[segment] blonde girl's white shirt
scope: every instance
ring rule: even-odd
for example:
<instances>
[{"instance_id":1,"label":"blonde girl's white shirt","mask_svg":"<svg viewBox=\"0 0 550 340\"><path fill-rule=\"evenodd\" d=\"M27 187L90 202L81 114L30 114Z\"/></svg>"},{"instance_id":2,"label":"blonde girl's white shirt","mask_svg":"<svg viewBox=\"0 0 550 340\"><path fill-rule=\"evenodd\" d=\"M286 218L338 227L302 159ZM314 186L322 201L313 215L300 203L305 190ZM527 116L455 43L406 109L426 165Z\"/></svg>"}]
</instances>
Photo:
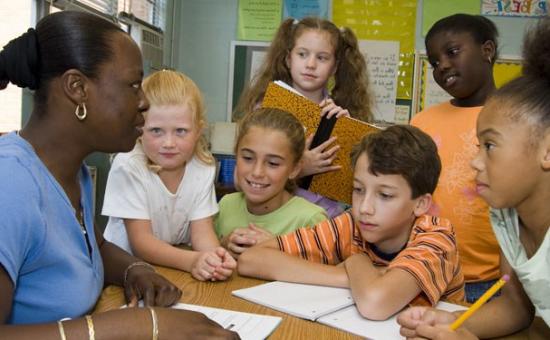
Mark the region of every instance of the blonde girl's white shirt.
<instances>
[{"instance_id":1,"label":"blonde girl's white shirt","mask_svg":"<svg viewBox=\"0 0 550 340\"><path fill-rule=\"evenodd\" d=\"M539 248L531 258L528 258L525 249L520 241L519 220L516 210L512 209L491 209L491 222L497 239L504 255L517 276L529 298L535 307L537 314L542 317L546 324L550 326L550 228L546 233L544 239Z\"/></svg>"},{"instance_id":2,"label":"blonde girl's white shirt","mask_svg":"<svg viewBox=\"0 0 550 340\"><path fill-rule=\"evenodd\" d=\"M134 219L149 220L155 237L170 244L190 244L190 222L215 215L218 211L214 187L215 167L205 164L194 157L186 165L185 172L176 193L171 193L166 187L158 175L147 167L147 158L142 149L141 144L137 143L135 148L131 152L118 154L113 161L107 182L102 214L110 218L104 233L104 237L132 254L123 219Z\"/></svg>"}]
</instances>

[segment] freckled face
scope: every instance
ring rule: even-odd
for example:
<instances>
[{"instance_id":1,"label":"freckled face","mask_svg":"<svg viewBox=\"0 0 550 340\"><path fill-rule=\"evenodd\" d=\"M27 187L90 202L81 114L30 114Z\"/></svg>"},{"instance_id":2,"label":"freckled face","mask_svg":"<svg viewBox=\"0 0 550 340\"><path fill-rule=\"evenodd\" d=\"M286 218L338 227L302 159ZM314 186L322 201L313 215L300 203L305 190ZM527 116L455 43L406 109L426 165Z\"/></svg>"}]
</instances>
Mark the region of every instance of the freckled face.
<instances>
[{"instance_id":1,"label":"freckled face","mask_svg":"<svg viewBox=\"0 0 550 340\"><path fill-rule=\"evenodd\" d=\"M143 149L145 153L152 162L162 167L163 170L176 170L184 167L187 162L193 157L195 146L200 136L200 132L194 125L192 119L193 112L191 107L186 103L179 105L164 105L162 106L152 105L147 113L142 140Z\"/></svg>"},{"instance_id":2,"label":"freckled face","mask_svg":"<svg viewBox=\"0 0 550 340\"><path fill-rule=\"evenodd\" d=\"M292 79L292 86L302 94L309 97L308 94L319 92L324 90L330 77L336 72L336 66L335 49L328 33L323 31L312 29L307 29L298 36L294 46L287 57L287 61L290 71Z\"/></svg>"}]
</instances>

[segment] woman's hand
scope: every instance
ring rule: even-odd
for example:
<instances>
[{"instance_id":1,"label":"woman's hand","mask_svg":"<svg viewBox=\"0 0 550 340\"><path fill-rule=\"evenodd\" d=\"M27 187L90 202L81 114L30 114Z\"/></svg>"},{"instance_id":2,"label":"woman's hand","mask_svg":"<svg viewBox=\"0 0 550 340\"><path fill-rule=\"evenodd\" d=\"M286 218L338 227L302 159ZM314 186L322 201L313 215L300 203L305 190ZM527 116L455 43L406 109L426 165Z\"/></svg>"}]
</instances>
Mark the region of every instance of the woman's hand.
<instances>
[{"instance_id":1,"label":"woman's hand","mask_svg":"<svg viewBox=\"0 0 550 340\"><path fill-rule=\"evenodd\" d=\"M215 322L207 318L204 314L185 310L174 309L154 308L157 313L158 321L159 339L240 339L237 333L223 328Z\"/></svg>"},{"instance_id":2,"label":"woman's hand","mask_svg":"<svg viewBox=\"0 0 550 340\"><path fill-rule=\"evenodd\" d=\"M407 309L398 315L397 320L398 323L401 327L400 334L408 338L413 338L424 337L417 332L421 331L425 334L435 334L434 330L425 328L424 326L428 326L434 329L434 325L441 325L448 329L450 324L456 320L456 316L452 313L428 307L412 307Z\"/></svg>"},{"instance_id":3,"label":"woman's hand","mask_svg":"<svg viewBox=\"0 0 550 340\"><path fill-rule=\"evenodd\" d=\"M303 156L303 165L299 177L303 177L316 174L339 170L342 167L338 165L332 165L332 163L336 157L336 152L340 149L339 145L330 146L336 141L337 137L332 137L327 140L318 146L310 150L310 148L313 138L313 133L306 140L305 150Z\"/></svg>"},{"instance_id":4,"label":"woman's hand","mask_svg":"<svg viewBox=\"0 0 550 340\"><path fill-rule=\"evenodd\" d=\"M344 116L350 117L350 115L349 111L335 104L333 100L330 98L326 98L318 105L322 108L321 115L321 116L325 116L325 114L327 118L331 118L332 116L336 115L336 118L340 118Z\"/></svg>"},{"instance_id":5,"label":"woman's hand","mask_svg":"<svg viewBox=\"0 0 550 340\"><path fill-rule=\"evenodd\" d=\"M182 291L162 276L156 273L153 268L145 265L136 265L127 270L126 280L124 283L124 294L129 307L137 306L138 300L143 299L145 306L170 306L178 302L182 294Z\"/></svg>"}]
</instances>

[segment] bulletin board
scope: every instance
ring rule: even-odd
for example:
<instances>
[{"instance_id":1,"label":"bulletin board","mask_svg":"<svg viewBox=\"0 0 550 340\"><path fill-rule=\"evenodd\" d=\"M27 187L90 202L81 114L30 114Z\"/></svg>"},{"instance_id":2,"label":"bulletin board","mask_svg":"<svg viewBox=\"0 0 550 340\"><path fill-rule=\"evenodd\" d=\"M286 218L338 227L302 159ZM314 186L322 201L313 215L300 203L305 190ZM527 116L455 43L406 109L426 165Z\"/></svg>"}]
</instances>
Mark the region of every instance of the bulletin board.
<instances>
[{"instance_id":1,"label":"bulletin board","mask_svg":"<svg viewBox=\"0 0 550 340\"><path fill-rule=\"evenodd\" d=\"M414 86L415 92L413 100L413 115L427 107L452 99L452 97L443 90L435 81L432 73L433 69L428 60L426 54L417 54L415 60L415 75ZM521 58L511 56L509 57L499 58L495 63L493 70L494 77L497 88L517 77L521 74Z\"/></svg>"}]
</instances>

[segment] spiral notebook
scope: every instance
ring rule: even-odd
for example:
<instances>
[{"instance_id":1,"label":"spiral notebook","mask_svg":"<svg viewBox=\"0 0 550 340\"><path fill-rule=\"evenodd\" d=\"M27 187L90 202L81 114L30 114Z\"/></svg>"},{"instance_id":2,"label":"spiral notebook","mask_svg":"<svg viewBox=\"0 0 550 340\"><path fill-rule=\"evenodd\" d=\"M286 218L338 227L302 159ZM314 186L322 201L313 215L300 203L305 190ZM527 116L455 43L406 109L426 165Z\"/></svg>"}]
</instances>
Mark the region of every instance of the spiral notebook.
<instances>
[{"instance_id":1,"label":"spiral notebook","mask_svg":"<svg viewBox=\"0 0 550 340\"><path fill-rule=\"evenodd\" d=\"M361 316L355 306L351 306L317 319L319 323L358 335L369 339L392 340L405 339L399 333L400 326L398 325L396 315L384 321L375 321L366 319ZM452 312L453 311L468 309L466 307L454 304L443 302L438 302L436 308Z\"/></svg>"},{"instance_id":2,"label":"spiral notebook","mask_svg":"<svg viewBox=\"0 0 550 340\"><path fill-rule=\"evenodd\" d=\"M233 295L297 317L314 321L323 316L346 307L354 304L349 289L293 283L279 281L275 281L253 287L232 291Z\"/></svg>"},{"instance_id":3,"label":"spiral notebook","mask_svg":"<svg viewBox=\"0 0 550 340\"><path fill-rule=\"evenodd\" d=\"M361 316L356 308L349 289L275 281L253 287L232 291L233 295L293 316L313 321L370 339L403 339L399 334L399 327L394 316L384 321L375 321L366 319ZM463 310L467 307L439 301L437 308L449 311Z\"/></svg>"},{"instance_id":4,"label":"spiral notebook","mask_svg":"<svg viewBox=\"0 0 550 340\"><path fill-rule=\"evenodd\" d=\"M311 178L305 178L301 187L312 191L335 200L351 204L353 173L350 160L350 153L354 145L360 142L361 138L367 134L380 131L379 127L348 117L321 119L321 110L320 106L306 98L290 86L282 81L278 81L268 84L262 103L262 108L276 108L294 114L303 125L306 131L306 135L314 134L312 149L332 136L338 137L336 142L340 147L333 164L342 166L340 170L315 175Z\"/></svg>"}]
</instances>

